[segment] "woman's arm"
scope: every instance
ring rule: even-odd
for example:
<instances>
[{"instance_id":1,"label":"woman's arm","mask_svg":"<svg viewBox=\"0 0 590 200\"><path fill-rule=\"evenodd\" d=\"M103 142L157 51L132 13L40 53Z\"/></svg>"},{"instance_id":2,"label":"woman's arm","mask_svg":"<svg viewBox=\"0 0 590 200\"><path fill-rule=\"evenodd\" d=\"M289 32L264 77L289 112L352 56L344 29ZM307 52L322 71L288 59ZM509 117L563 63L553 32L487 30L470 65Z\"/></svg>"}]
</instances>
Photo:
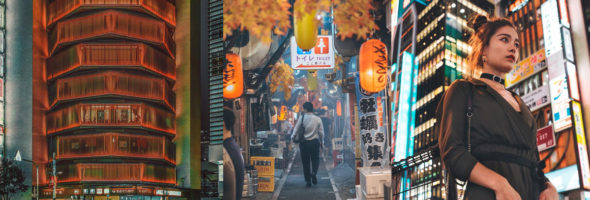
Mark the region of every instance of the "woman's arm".
<instances>
[{"instance_id":1,"label":"woman's arm","mask_svg":"<svg viewBox=\"0 0 590 200\"><path fill-rule=\"evenodd\" d=\"M482 164L478 162L474 167L470 174L469 179L472 183L485 187L494 191L496 195L496 199L513 199L518 200L522 198L520 196L510 184L505 177L502 176L486 167Z\"/></svg>"},{"instance_id":2,"label":"woman's arm","mask_svg":"<svg viewBox=\"0 0 590 200\"><path fill-rule=\"evenodd\" d=\"M556 189L550 181L548 181L545 183L547 186L547 188L543 191L541 193L539 199L542 200L558 200L559 198L559 196L556 190Z\"/></svg>"},{"instance_id":3,"label":"woman's arm","mask_svg":"<svg viewBox=\"0 0 590 200\"><path fill-rule=\"evenodd\" d=\"M466 150L466 144L463 142L466 137L465 129L466 125L466 116L467 94L471 86L468 82L460 80L461 81L455 81L447 90L437 108L436 114L438 125L438 135L440 154L446 168L457 178L464 181L468 179L472 170L478 161L471 153Z\"/></svg>"}]
</instances>

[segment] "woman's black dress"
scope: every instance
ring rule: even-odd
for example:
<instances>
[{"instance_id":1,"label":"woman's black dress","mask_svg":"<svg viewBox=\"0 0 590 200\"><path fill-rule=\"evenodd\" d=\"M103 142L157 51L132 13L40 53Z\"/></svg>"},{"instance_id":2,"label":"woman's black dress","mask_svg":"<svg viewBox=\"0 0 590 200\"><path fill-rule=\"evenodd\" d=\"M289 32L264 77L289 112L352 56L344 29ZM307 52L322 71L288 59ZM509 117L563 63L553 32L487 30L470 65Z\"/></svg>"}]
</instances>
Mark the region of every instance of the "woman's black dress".
<instances>
[{"instance_id":1,"label":"woman's black dress","mask_svg":"<svg viewBox=\"0 0 590 200\"><path fill-rule=\"evenodd\" d=\"M488 168L505 177L515 190L520 194L522 199L538 199L541 189L539 176L535 176L535 169L511 162L481 159L483 155L499 152L519 156L534 162L539 162L539 155L536 144L536 123L529 109L517 95L513 93L519 104L521 112L517 112L498 92L482 81L475 79L462 79L456 81L449 87L437 109L439 125L439 146L444 164L457 179L466 180L478 161ZM466 192L466 199L475 199L480 200L495 199L495 193L491 190L470 182ZM473 94L473 116L471 122L471 153L466 150L466 116L467 95L471 90Z\"/></svg>"}]
</instances>

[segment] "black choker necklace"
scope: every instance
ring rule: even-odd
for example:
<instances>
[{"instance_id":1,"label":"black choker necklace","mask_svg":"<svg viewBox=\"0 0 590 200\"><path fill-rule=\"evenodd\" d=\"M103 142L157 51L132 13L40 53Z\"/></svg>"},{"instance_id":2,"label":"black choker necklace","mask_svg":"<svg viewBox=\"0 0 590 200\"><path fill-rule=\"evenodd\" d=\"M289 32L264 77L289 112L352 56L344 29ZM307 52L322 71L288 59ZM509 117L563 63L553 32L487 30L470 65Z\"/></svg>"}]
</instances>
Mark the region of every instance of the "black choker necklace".
<instances>
[{"instance_id":1,"label":"black choker necklace","mask_svg":"<svg viewBox=\"0 0 590 200\"><path fill-rule=\"evenodd\" d=\"M499 83L503 85L505 84L505 80L501 78L498 76L493 75L488 73L482 73L480 77L480 78L484 78L487 79L492 80Z\"/></svg>"}]
</instances>

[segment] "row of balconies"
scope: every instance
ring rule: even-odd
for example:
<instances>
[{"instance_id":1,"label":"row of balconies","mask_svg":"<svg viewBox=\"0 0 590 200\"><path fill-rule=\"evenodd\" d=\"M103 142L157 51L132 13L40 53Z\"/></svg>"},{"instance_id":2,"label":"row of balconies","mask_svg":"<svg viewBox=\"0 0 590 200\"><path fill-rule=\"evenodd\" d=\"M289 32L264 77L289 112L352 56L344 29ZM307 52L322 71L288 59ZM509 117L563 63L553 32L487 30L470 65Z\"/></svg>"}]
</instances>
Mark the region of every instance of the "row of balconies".
<instances>
[{"instance_id":1,"label":"row of balconies","mask_svg":"<svg viewBox=\"0 0 590 200\"><path fill-rule=\"evenodd\" d=\"M170 184L176 184L175 177L176 179L176 169L173 167L149 164L141 163L104 163L100 164L96 163L76 163L78 164L62 165L58 165L58 171L62 172L62 174L58 176L58 183L79 182L146 182Z\"/></svg>"},{"instance_id":2,"label":"row of balconies","mask_svg":"<svg viewBox=\"0 0 590 200\"><path fill-rule=\"evenodd\" d=\"M124 128L140 128L162 132L175 136L175 115L168 111L145 104L78 104L72 106L60 108L47 114L47 133L52 134L76 129L85 128L115 127Z\"/></svg>"},{"instance_id":3,"label":"row of balconies","mask_svg":"<svg viewBox=\"0 0 590 200\"><path fill-rule=\"evenodd\" d=\"M62 136L57 136L57 150L56 159L71 159L111 157L120 157L146 159L163 160L175 165L175 156L174 151L175 146L164 136L155 136L137 135L118 133L99 133L101 134L84 135Z\"/></svg>"},{"instance_id":4,"label":"row of balconies","mask_svg":"<svg viewBox=\"0 0 590 200\"><path fill-rule=\"evenodd\" d=\"M115 10L106 10L97 13L81 17L69 19L57 22L56 27L50 31L48 41L50 55L54 54L60 48L69 44L82 42L94 39L122 38L137 41L148 43L159 47L169 55L174 58L175 54L175 43L172 37L172 32L162 21L143 16L135 15Z\"/></svg>"},{"instance_id":5,"label":"row of balconies","mask_svg":"<svg viewBox=\"0 0 590 200\"><path fill-rule=\"evenodd\" d=\"M175 80L175 61L164 53L148 45L140 43L110 43L95 44L78 44L73 46L68 49L58 53L51 57L47 61L47 79L51 80L76 71L85 69L94 68L108 69L111 68L136 68L147 71L151 73L163 76L171 80Z\"/></svg>"},{"instance_id":6,"label":"row of balconies","mask_svg":"<svg viewBox=\"0 0 590 200\"><path fill-rule=\"evenodd\" d=\"M68 78L59 79L49 86L48 93L51 107L55 107L59 103L77 100L110 97L134 98L157 102L173 110L175 109L175 95L167 81L163 78L149 77L114 71L106 71L98 73L82 75Z\"/></svg>"},{"instance_id":7,"label":"row of balconies","mask_svg":"<svg viewBox=\"0 0 590 200\"><path fill-rule=\"evenodd\" d=\"M47 23L49 27L63 18L77 13L86 10L113 8L120 9L125 8L146 13L162 20L172 26L176 26L176 10L173 4L166 0L55 0L48 5L48 14Z\"/></svg>"}]
</instances>

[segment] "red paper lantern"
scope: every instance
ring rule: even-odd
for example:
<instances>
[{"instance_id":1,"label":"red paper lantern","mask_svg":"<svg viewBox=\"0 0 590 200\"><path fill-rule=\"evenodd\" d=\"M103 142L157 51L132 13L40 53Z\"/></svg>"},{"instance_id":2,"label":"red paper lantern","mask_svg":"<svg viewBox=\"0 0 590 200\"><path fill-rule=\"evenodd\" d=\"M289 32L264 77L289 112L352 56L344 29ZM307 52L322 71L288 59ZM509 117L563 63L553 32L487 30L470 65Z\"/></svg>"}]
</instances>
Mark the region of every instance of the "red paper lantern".
<instances>
[{"instance_id":1,"label":"red paper lantern","mask_svg":"<svg viewBox=\"0 0 590 200\"><path fill-rule=\"evenodd\" d=\"M360 84L361 88L370 93L375 93L380 91L384 89L387 83L387 50L386 45L382 42L376 39L372 39L367 41L361 46L359 56L359 66Z\"/></svg>"},{"instance_id":2,"label":"red paper lantern","mask_svg":"<svg viewBox=\"0 0 590 200\"><path fill-rule=\"evenodd\" d=\"M229 99L233 99L239 97L243 94L244 87L243 74L241 57L238 54L231 53L226 54L226 58L228 62L223 74L223 97Z\"/></svg>"}]
</instances>

